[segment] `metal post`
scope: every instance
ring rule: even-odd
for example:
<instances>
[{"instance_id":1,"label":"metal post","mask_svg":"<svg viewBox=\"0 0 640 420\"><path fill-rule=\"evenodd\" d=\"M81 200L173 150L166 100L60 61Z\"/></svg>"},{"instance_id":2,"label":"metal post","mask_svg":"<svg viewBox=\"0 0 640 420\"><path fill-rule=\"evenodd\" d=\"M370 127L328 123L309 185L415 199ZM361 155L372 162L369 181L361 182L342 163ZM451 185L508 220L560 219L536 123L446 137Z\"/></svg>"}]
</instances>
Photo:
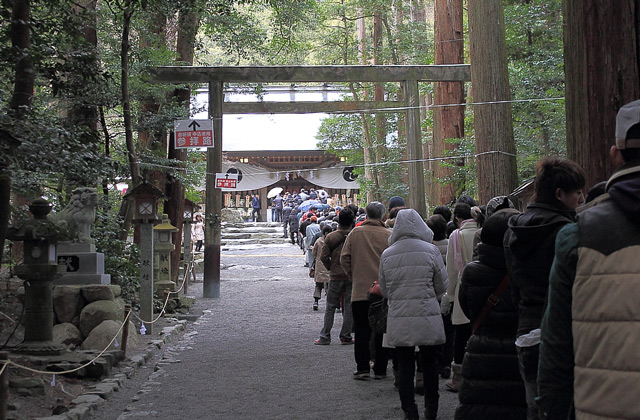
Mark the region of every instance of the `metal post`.
<instances>
[{"instance_id":1,"label":"metal post","mask_svg":"<svg viewBox=\"0 0 640 420\"><path fill-rule=\"evenodd\" d=\"M220 214L222 207L222 190L215 188L215 174L222 171L222 123L223 87L222 82L209 82L209 116L213 121L214 147L207 150L206 200L206 213L205 220L208 227L205 231L203 298L220 298L220 260L221 226Z\"/></svg>"},{"instance_id":2,"label":"metal post","mask_svg":"<svg viewBox=\"0 0 640 420\"><path fill-rule=\"evenodd\" d=\"M8 352L0 352L0 369L2 372L0 375L0 420L7 420L7 414L8 394L9 390L8 383L8 374L7 369L5 365L8 361Z\"/></svg>"},{"instance_id":3,"label":"metal post","mask_svg":"<svg viewBox=\"0 0 640 420\"><path fill-rule=\"evenodd\" d=\"M145 321L145 335L151 335L153 332L153 325L151 322L153 319L153 295L154 291L153 278L154 245L153 232L153 223L144 222L140 224L140 259L141 263L140 272L140 318Z\"/></svg>"},{"instance_id":4,"label":"metal post","mask_svg":"<svg viewBox=\"0 0 640 420\"><path fill-rule=\"evenodd\" d=\"M184 257L183 267L184 265L184 278L183 295L188 295L188 286L191 274L189 271L191 259L191 222L186 220L184 224L183 235Z\"/></svg>"},{"instance_id":5,"label":"metal post","mask_svg":"<svg viewBox=\"0 0 640 420\"><path fill-rule=\"evenodd\" d=\"M423 155L420 119L419 101L418 80L404 80L407 106L406 125L408 158L411 162L408 164L409 186L409 200L410 206L418 212L421 216L426 218L428 216L426 208L425 189L423 161L422 163Z\"/></svg>"},{"instance_id":6,"label":"metal post","mask_svg":"<svg viewBox=\"0 0 640 420\"><path fill-rule=\"evenodd\" d=\"M129 321L131 310L131 305L126 303L125 307L124 322L121 339L122 343L121 345L121 349L123 352L123 357L126 357L127 344L129 332Z\"/></svg>"}]
</instances>

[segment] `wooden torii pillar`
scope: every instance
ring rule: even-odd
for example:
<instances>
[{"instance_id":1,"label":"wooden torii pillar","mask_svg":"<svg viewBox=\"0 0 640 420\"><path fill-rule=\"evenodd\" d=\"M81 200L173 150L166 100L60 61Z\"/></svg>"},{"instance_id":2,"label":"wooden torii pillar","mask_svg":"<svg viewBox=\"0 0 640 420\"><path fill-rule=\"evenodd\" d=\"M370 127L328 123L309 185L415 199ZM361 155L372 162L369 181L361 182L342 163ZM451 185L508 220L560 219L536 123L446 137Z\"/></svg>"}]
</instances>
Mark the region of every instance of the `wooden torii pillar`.
<instances>
[{"instance_id":1,"label":"wooden torii pillar","mask_svg":"<svg viewBox=\"0 0 640 420\"><path fill-rule=\"evenodd\" d=\"M209 116L213 121L214 145L207 153L206 200L206 221L209 226L205 231L203 298L220 298L220 240L221 228L220 211L222 207L222 191L215 188L215 174L222 171L222 117L224 113L232 114L352 112L407 112L406 125L408 156L409 190L408 204L423 216L427 216L423 162L423 151L420 124L419 95L418 84L424 82L470 81L470 65L465 64L441 65L305 66L244 66L222 67L170 66L150 68L150 81L158 83L207 83L209 87ZM280 83L367 82L402 82L406 93L406 101L315 102L292 102L224 103L223 83Z\"/></svg>"}]
</instances>

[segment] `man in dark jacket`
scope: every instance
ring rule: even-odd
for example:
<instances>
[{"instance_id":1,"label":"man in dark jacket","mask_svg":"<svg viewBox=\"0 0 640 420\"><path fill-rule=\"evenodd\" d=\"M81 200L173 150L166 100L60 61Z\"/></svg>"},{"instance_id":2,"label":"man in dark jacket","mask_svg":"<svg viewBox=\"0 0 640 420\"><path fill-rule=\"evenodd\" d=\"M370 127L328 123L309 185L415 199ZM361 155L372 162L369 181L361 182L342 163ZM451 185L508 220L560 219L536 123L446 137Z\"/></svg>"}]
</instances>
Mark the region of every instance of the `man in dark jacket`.
<instances>
[{"instance_id":1,"label":"man in dark jacket","mask_svg":"<svg viewBox=\"0 0 640 420\"><path fill-rule=\"evenodd\" d=\"M274 222L278 222L282 221L283 213L283 199L280 194L276 194L278 195L273 199L273 203L275 212L275 215L273 220Z\"/></svg>"},{"instance_id":2,"label":"man in dark jacket","mask_svg":"<svg viewBox=\"0 0 640 420\"><path fill-rule=\"evenodd\" d=\"M317 345L328 345L331 341L331 331L334 321L335 310L340 306L341 297L344 293L343 322L340 334L340 340L342 344L352 344L353 316L351 306L351 297L352 283L343 269L340 262L340 255L345 241L354 224L354 213L349 209L343 209L339 215L339 225L337 230L328 234L325 238L325 243L320 256L320 260L329 272L330 281L327 290L326 307L323 326L320 333L320 337L313 342Z\"/></svg>"},{"instance_id":3,"label":"man in dark jacket","mask_svg":"<svg viewBox=\"0 0 640 420\"><path fill-rule=\"evenodd\" d=\"M527 413L527 420L538 420L538 412L535 400L537 393L537 378L540 335L540 326L548 290L549 274L553 260L556 235L562 227L575 220L575 210L584 200L583 190L586 182L584 171L576 163L566 159L556 158L547 158L536 164L536 177L534 182L535 200L528 205L524 213L512 217L509 221L509 227L504 238L506 265L509 269L515 301L519 310L519 317L516 343L521 373L524 381L528 408Z\"/></svg>"},{"instance_id":4,"label":"man in dark jacket","mask_svg":"<svg viewBox=\"0 0 640 420\"><path fill-rule=\"evenodd\" d=\"M298 214L300 211L296 206L291 211L289 217L289 221L290 239L292 244L296 244L298 240L299 226Z\"/></svg>"},{"instance_id":5,"label":"man in dark jacket","mask_svg":"<svg viewBox=\"0 0 640 420\"><path fill-rule=\"evenodd\" d=\"M640 284L640 153L640 100L621 107L616 120L616 142L609 152L616 171L606 183L606 194L598 198L596 204L578 214L577 223L565 226L557 235L555 258L550 274L548 304L542 323L542 339L540 347L539 392L538 402L541 419L587 418L592 419L640 419L637 388L640 381L640 360L637 356L640 339L640 314L636 298Z\"/></svg>"},{"instance_id":6,"label":"man in dark jacket","mask_svg":"<svg viewBox=\"0 0 640 420\"><path fill-rule=\"evenodd\" d=\"M292 208L289 203L286 203L283 208L283 213L282 217L283 225L283 238L287 238L288 236L288 230L287 230L289 222L289 218L292 211Z\"/></svg>"},{"instance_id":7,"label":"man in dark jacket","mask_svg":"<svg viewBox=\"0 0 640 420\"><path fill-rule=\"evenodd\" d=\"M379 202L372 202L366 206L366 219L360 226L356 226L345 242L341 255L341 265L352 283L352 290L351 294L355 337L354 356L356 363L356 370L354 374L354 379L363 380L370 378L370 361L373 356L370 351L370 341L372 333L369 323L368 315L370 303L367 293L373 282L378 279L381 253L389 246L389 238L392 232L384 224L382 220L386 212L385 206ZM382 345L383 335L373 332L375 353L373 370L375 379L381 379L386 377L387 365L389 356L387 350Z\"/></svg>"},{"instance_id":8,"label":"man in dark jacket","mask_svg":"<svg viewBox=\"0 0 640 420\"><path fill-rule=\"evenodd\" d=\"M252 208L252 217L254 222L260 222L262 221L261 216L261 205L260 198L255 193L252 198L251 204Z\"/></svg>"}]
</instances>

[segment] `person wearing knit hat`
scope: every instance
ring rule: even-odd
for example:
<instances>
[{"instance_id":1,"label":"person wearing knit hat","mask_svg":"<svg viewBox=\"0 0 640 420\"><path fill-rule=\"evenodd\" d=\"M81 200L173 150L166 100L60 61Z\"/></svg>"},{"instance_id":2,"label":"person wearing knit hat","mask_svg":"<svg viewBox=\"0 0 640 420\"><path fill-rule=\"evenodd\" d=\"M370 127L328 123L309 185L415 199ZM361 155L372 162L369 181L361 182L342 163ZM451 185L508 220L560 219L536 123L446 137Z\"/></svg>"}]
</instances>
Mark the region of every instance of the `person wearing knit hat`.
<instances>
[{"instance_id":1,"label":"person wearing knit hat","mask_svg":"<svg viewBox=\"0 0 640 420\"><path fill-rule=\"evenodd\" d=\"M486 217L488 218L492 216L496 212L503 209L509 208L513 208L515 207L511 200L506 196L499 196L491 198L486 206Z\"/></svg>"},{"instance_id":2,"label":"person wearing knit hat","mask_svg":"<svg viewBox=\"0 0 640 420\"><path fill-rule=\"evenodd\" d=\"M515 343L515 337L518 324L518 308L513 299L513 294L507 273L503 244L503 237L508 228L508 219L519 212L514 209L504 209L495 213L484 222L481 234L481 241L478 245L478 259L467 264L462 273L458 299L462 310L471 321L473 333L467 342L461 369L462 383L472 386L461 385L459 392L459 403L454 418L475 419L525 419L527 410L524 385L523 381L519 380L519 365ZM485 309L490 299L490 309Z\"/></svg>"},{"instance_id":3,"label":"person wearing knit hat","mask_svg":"<svg viewBox=\"0 0 640 420\"><path fill-rule=\"evenodd\" d=\"M390 198L388 206L388 210L390 211L394 208L399 207L405 207L406 205L404 199L398 196L395 196Z\"/></svg>"}]
</instances>

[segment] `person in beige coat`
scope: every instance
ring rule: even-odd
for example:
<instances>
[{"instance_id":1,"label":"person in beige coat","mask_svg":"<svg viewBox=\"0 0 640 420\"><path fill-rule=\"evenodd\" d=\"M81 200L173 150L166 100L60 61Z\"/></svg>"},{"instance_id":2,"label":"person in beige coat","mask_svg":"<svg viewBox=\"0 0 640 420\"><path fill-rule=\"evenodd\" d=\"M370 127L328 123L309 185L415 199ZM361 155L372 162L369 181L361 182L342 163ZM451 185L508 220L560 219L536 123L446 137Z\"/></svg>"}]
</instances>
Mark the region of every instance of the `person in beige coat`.
<instances>
[{"instance_id":1,"label":"person in beige coat","mask_svg":"<svg viewBox=\"0 0 640 420\"><path fill-rule=\"evenodd\" d=\"M314 273L314 283L315 285L313 297L314 297L313 310L318 311L318 305L322 295L322 290L326 288L330 280L329 271L320 260L321 251L324 244L326 235L332 232L332 228L325 225L322 229L322 236L319 237L311 248L311 252L314 259L313 269Z\"/></svg>"},{"instance_id":2,"label":"person in beige coat","mask_svg":"<svg viewBox=\"0 0 640 420\"><path fill-rule=\"evenodd\" d=\"M461 310L458 299L458 293L460 285L460 278L465 265L472 260L473 250L473 238L479 227L472 215L472 207L465 203L457 203L454 209L454 216L457 221L459 228L453 231L449 238L446 258L446 262L449 284L447 291L448 300L453 303L451 319L455 329L454 350L454 360L452 366L453 377L446 384L448 390L457 392L460 382L461 366L465 351L467 341L471 334L471 326L470 321ZM475 212L480 212L479 208L474 207Z\"/></svg>"},{"instance_id":3,"label":"person in beige coat","mask_svg":"<svg viewBox=\"0 0 640 420\"><path fill-rule=\"evenodd\" d=\"M356 367L354 374L354 379L366 380L370 378L370 367L369 363L371 359L369 343L372 333L369 325L368 312L370 303L368 299L367 293L373 282L378 279L378 274L381 254L388 246L388 240L391 234L391 230L386 228L382 220L386 212L385 206L379 202L372 202L366 208L367 219L359 226L353 229L347 238L341 253L341 265L347 275L352 282L351 302L354 324L355 341L354 352ZM382 346L383 334L374 334L375 346L374 367L374 379L381 379L386 377L388 358L388 352Z\"/></svg>"}]
</instances>

